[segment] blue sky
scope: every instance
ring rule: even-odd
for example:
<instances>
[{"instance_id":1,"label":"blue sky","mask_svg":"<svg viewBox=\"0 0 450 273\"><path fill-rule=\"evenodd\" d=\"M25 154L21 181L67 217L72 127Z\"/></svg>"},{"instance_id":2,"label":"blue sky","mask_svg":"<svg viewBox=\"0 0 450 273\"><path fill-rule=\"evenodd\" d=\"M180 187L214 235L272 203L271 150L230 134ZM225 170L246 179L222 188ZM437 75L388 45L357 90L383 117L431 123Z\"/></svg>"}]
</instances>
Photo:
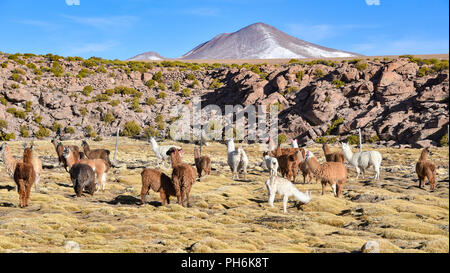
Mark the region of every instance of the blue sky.
<instances>
[{"instance_id":1,"label":"blue sky","mask_svg":"<svg viewBox=\"0 0 450 273\"><path fill-rule=\"evenodd\" d=\"M242 0L93 0L0 0L0 51L11 53L29 53L42 54L51 53L66 56L80 56L86 58L93 56L111 59L125 59L146 51L155 51L165 57L174 58L182 55L201 43L209 40L218 34L226 32L233 32L253 23L263 22L300 39L332 48L370 55L423 54L449 53L449 0L443 0L347 0L343 1L279 0L263 1Z\"/></svg>"}]
</instances>

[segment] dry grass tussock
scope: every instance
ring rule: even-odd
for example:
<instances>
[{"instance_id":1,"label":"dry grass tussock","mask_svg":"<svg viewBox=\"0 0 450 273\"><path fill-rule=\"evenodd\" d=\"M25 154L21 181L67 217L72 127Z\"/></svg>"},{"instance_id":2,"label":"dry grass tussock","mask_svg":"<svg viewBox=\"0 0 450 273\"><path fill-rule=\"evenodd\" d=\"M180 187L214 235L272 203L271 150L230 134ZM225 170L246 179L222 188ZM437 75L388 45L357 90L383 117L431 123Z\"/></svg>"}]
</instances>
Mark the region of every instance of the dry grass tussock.
<instances>
[{"instance_id":1,"label":"dry grass tussock","mask_svg":"<svg viewBox=\"0 0 450 273\"><path fill-rule=\"evenodd\" d=\"M276 197L273 209L267 204L268 195L264 184L269 172L263 168L262 152L256 146L242 145L249 156L248 181L231 180L231 173L227 164L226 145L215 143L203 148L203 152L212 158L212 172L191 188L191 208L185 208L176 204L176 198L172 197L170 206L161 206L159 194L151 191L144 206L140 204L141 179L140 174L144 167L156 167L157 161L149 143L121 137L118 155L119 167L109 170L105 191L75 199L69 176L62 167L57 167L57 157L50 141L36 141L35 152L43 161L44 169L42 173L39 192L32 190L29 208L18 208L18 193L13 189L14 181L4 172L4 164L0 165L0 252L66 252L65 243L73 240L80 245L80 252L351 252L358 251L367 240L379 240L382 252L449 252L449 205L448 150L444 148L434 148L432 158L438 167L436 191L430 193L428 185L423 189L418 189L418 181L414 169L421 150L409 149L374 148L384 155L379 182L367 178L356 181L354 168L348 165L349 177L341 198L335 198L329 186L322 197L320 183L302 184L299 176L295 185L301 191L311 190L313 199L310 203L297 207L291 199L288 205L288 214L283 214L281 197ZM182 161L194 165L193 146L177 143L184 151ZM114 138L92 143L93 148L105 148L114 151ZM22 155L22 142L10 142L10 146L14 156ZM320 144L309 148L318 158L322 164L325 160ZM68 141L64 144L80 145L80 141ZM162 171L171 176L170 167ZM331 145L331 150L337 151L339 147ZM369 175L374 175L370 168Z\"/></svg>"}]
</instances>

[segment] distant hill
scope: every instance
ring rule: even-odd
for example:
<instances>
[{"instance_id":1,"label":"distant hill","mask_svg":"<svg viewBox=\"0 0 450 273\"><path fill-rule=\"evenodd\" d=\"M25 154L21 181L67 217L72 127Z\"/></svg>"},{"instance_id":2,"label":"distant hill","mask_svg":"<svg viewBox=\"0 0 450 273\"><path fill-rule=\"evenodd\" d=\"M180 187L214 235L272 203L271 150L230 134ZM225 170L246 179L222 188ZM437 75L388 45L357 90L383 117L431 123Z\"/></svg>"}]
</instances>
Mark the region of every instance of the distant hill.
<instances>
[{"instance_id":1,"label":"distant hill","mask_svg":"<svg viewBox=\"0 0 450 273\"><path fill-rule=\"evenodd\" d=\"M149 60L162 60L166 59L157 53L152 51L149 51L135 56L126 60L130 61L134 61Z\"/></svg>"},{"instance_id":2,"label":"distant hill","mask_svg":"<svg viewBox=\"0 0 450 273\"><path fill-rule=\"evenodd\" d=\"M182 56L181 59L270 59L293 58L317 58L340 57L354 57L362 55L354 53L337 50L310 43L291 36L269 25L262 23L255 23L232 33L227 33L219 34L211 40L201 44L196 47Z\"/></svg>"}]
</instances>

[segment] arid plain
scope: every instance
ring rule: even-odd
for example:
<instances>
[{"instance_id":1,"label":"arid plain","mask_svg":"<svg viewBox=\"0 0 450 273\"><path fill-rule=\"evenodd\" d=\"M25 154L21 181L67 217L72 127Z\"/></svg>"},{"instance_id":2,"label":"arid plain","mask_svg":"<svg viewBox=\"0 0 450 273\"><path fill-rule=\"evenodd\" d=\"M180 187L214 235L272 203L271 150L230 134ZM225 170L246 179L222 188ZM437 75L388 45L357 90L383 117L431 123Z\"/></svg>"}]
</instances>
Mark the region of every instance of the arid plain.
<instances>
[{"instance_id":1,"label":"arid plain","mask_svg":"<svg viewBox=\"0 0 450 273\"><path fill-rule=\"evenodd\" d=\"M356 174L353 167L348 164L349 176L341 198L334 198L330 186L322 197L320 183L304 184L301 175L297 177L296 187L302 191L311 190L313 199L309 204L298 206L290 199L287 215L283 213L281 198L277 195L274 208L268 207L265 183L269 173L262 165L262 152L257 145L242 144L250 159L248 181L233 181L227 163L226 146L218 142L203 147L203 154L211 156L213 172L194 184L191 193L191 207L185 208L176 204L176 198L172 197L170 206L161 206L159 195L151 190L145 205L140 205L141 178L140 174L144 167L156 167L156 160L149 142L120 137L117 159L119 168L113 168L108 172L106 190L80 198L75 198L69 175L62 167L58 167L56 153L49 139L37 141L35 150L42 160L44 166L39 192L32 190L30 206L23 209L18 207L18 193L14 190L15 182L5 173L3 161L0 167L0 252L67 252L66 243L71 240L79 244L81 252L358 252L364 243L371 240L379 240L381 252L449 252L449 147L431 148L432 154L431 159L437 164L437 189L431 193L427 184L424 189L419 189L415 166L421 150L390 148L364 145L364 150L373 149L383 153L380 181L374 181L367 177L356 180ZM100 142L91 142L91 148L106 148L114 151L115 138L107 138ZM193 164L193 144L176 143L185 149L183 161ZM14 156L22 157L22 141L8 142ZM320 145L308 147L323 163L324 156ZM80 139L62 143L81 145ZM162 170L170 176L171 170L169 166ZM341 149L336 145L330 145L333 152ZM368 170L369 176L373 176L373 170Z\"/></svg>"}]
</instances>

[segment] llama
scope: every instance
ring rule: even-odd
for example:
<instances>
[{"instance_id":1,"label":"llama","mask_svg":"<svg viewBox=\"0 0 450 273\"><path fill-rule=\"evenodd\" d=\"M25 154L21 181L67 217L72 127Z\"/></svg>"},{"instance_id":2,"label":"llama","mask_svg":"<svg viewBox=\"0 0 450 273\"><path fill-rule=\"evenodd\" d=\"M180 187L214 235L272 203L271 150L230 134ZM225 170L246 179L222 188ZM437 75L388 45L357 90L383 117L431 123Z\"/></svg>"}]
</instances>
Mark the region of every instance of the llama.
<instances>
[{"instance_id":1,"label":"llama","mask_svg":"<svg viewBox=\"0 0 450 273\"><path fill-rule=\"evenodd\" d=\"M33 153L32 162L33 168L35 172L35 180L34 184L35 188L35 192L38 192L39 190L39 184L40 178L42 171L42 162L39 157L34 155L34 153ZM33 152L34 151L34 145L32 144L30 148ZM24 148L26 148L26 145L24 145Z\"/></svg>"},{"instance_id":2,"label":"llama","mask_svg":"<svg viewBox=\"0 0 450 273\"><path fill-rule=\"evenodd\" d=\"M30 199L31 188L35 180L36 175L32 164L33 152L31 148L24 148L23 162L18 162L15 169L14 174L14 179L17 186L18 191L19 195L19 206L22 208L27 207Z\"/></svg>"},{"instance_id":3,"label":"llama","mask_svg":"<svg viewBox=\"0 0 450 273\"><path fill-rule=\"evenodd\" d=\"M162 161L163 168L165 163L165 162L169 157L167 153L172 147L176 148L178 151L182 151L181 147L174 145L167 145L159 146L154 137L151 137L150 140L149 140L152 145L152 149L155 155L161 162L158 162L158 166L160 166Z\"/></svg>"},{"instance_id":4,"label":"llama","mask_svg":"<svg viewBox=\"0 0 450 273\"><path fill-rule=\"evenodd\" d=\"M146 168L141 173L142 182L141 195L141 201L143 205L145 202L145 197L151 188L154 192L159 192L162 204L164 207L166 204L170 204L170 196L176 196L176 191L170 177L169 177L164 173L158 170Z\"/></svg>"},{"instance_id":5,"label":"llama","mask_svg":"<svg viewBox=\"0 0 450 273\"><path fill-rule=\"evenodd\" d=\"M429 153L431 154L428 148L424 148L421 153L420 157L417 163L416 164L416 172L418 176L419 180L419 188L423 188L422 187L425 183L425 179L428 179L430 186L430 190L434 191L435 190L436 180L436 166L432 161L428 160L427 159Z\"/></svg>"},{"instance_id":6,"label":"llama","mask_svg":"<svg viewBox=\"0 0 450 273\"><path fill-rule=\"evenodd\" d=\"M177 148L173 147L167 151L167 155L171 156L172 172L172 183L175 189L178 204L189 207L189 196L192 185L196 182L197 175L196 171L191 165L181 162L181 157ZM184 199L186 195L186 206L184 203Z\"/></svg>"},{"instance_id":7,"label":"llama","mask_svg":"<svg viewBox=\"0 0 450 273\"><path fill-rule=\"evenodd\" d=\"M283 196L283 212L287 214L287 204L289 196L294 196L294 198L304 204L309 203L311 199L311 195L309 191L305 193L300 192L289 180L280 177L270 176L265 183L269 193L269 197L268 201L270 206L273 207L273 204L277 191L279 195Z\"/></svg>"},{"instance_id":8,"label":"llama","mask_svg":"<svg viewBox=\"0 0 450 273\"><path fill-rule=\"evenodd\" d=\"M97 149L91 150L86 140L83 140L82 142L82 146L84 150L84 154L87 158L88 159L103 159L109 166L110 167L114 167L109 158L110 152L110 151L106 149Z\"/></svg>"},{"instance_id":9,"label":"llama","mask_svg":"<svg viewBox=\"0 0 450 273\"><path fill-rule=\"evenodd\" d=\"M307 152L305 157L305 161L309 168L311 169L315 176L321 180L322 188L322 196L324 193L326 184L329 183L333 191L335 197L340 197L342 193L343 187L347 179L347 170L344 164L340 162L326 162L320 165L316 158L311 155L311 152Z\"/></svg>"},{"instance_id":10,"label":"llama","mask_svg":"<svg viewBox=\"0 0 450 273\"><path fill-rule=\"evenodd\" d=\"M95 182L95 174L93 170L90 166L85 164L77 163L72 166L69 171L71 180L73 184L74 192L75 190L76 197L80 197L84 189L91 195L93 195L96 187Z\"/></svg>"},{"instance_id":11,"label":"llama","mask_svg":"<svg viewBox=\"0 0 450 273\"><path fill-rule=\"evenodd\" d=\"M7 145L5 141L0 147L2 154L2 159L5 165L5 168L7 175L14 179L14 174L17 163L21 162L21 160L15 159L12 155L11 151L8 145Z\"/></svg>"},{"instance_id":12,"label":"llama","mask_svg":"<svg viewBox=\"0 0 450 273\"><path fill-rule=\"evenodd\" d=\"M71 170L72 166L78 163L85 164L91 167L95 173L98 181L96 184L98 185L97 191L98 191L100 187L104 192L106 185L106 174L108 171L110 167L104 160L99 158L91 159L76 159L75 155L71 150L69 147L64 147L63 155L66 161L69 168Z\"/></svg>"},{"instance_id":13,"label":"llama","mask_svg":"<svg viewBox=\"0 0 450 273\"><path fill-rule=\"evenodd\" d=\"M247 172L248 158L244 150L240 147L236 150L235 147L233 139L228 139L227 142L227 162L231 170L233 175L232 178L234 180L236 176L238 180L239 178L239 172L242 170L244 174L244 180L247 180Z\"/></svg>"},{"instance_id":14,"label":"llama","mask_svg":"<svg viewBox=\"0 0 450 273\"><path fill-rule=\"evenodd\" d=\"M327 162L338 162L345 163L345 158L343 153L341 152L336 152L332 153L326 143L325 142L322 146L323 151Z\"/></svg>"},{"instance_id":15,"label":"llama","mask_svg":"<svg viewBox=\"0 0 450 273\"><path fill-rule=\"evenodd\" d=\"M58 157L59 166L63 166L68 173L67 167L67 163L63 155L63 151L65 146L60 142L57 142L55 138L52 138L51 142L54 146ZM70 147L73 152L75 155L75 157L82 158L83 158L82 152L79 151L79 147L75 145L69 145L66 147Z\"/></svg>"},{"instance_id":16,"label":"llama","mask_svg":"<svg viewBox=\"0 0 450 273\"><path fill-rule=\"evenodd\" d=\"M209 157L207 156L201 156L200 151L199 149L195 147L194 150L194 158L197 171L200 180L203 171L206 175L210 175L211 169L211 161Z\"/></svg>"},{"instance_id":17,"label":"llama","mask_svg":"<svg viewBox=\"0 0 450 273\"><path fill-rule=\"evenodd\" d=\"M272 176L277 176L278 172L279 165L277 159L268 155L268 152L264 152L263 155L265 162L267 168L268 168L271 177Z\"/></svg>"},{"instance_id":18,"label":"llama","mask_svg":"<svg viewBox=\"0 0 450 273\"><path fill-rule=\"evenodd\" d=\"M279 156L275 156L279 164L280 171L283 177L285 177L290 180L295 183L297 174L298 172L298 166L300 161L300 157L301 153L297 152L290 154L283 154Z\"/></svg>"},{"instance_id":19,"label":"llama","mask_svg":"<svg viewBox=\"0 0 450 273\"><path fill-rule=\"evenodd\" d=\"M382 154L377 151L369 151L353 153L348 143L342 143L341 145L344 156L347 161L356 168L357 175L356 179L359 179L360 170L362 171L363 179L365 175L365 171L368 167L373 166L376 174L373 178L379 180L379 176L382 159Z\"/></svg>"}]
</instances>

